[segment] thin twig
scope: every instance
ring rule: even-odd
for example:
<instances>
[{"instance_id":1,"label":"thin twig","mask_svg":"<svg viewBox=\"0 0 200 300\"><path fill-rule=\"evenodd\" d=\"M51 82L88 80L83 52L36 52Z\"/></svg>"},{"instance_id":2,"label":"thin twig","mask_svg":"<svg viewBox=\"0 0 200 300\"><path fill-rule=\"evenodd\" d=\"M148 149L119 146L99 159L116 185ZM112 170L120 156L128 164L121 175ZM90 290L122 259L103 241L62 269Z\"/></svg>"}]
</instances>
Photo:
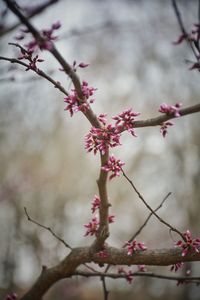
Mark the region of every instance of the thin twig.
<instances>
[{"instance_id":1,"label":"thin twig","mask_svg":"<svg viewBox=\"0 0 200 300\"><path fill-rule=\"evenodd\" d=\"M178 281L187 283L191 283L200 284L200 277L198 276L192 276L194 277L186 276L170 276L159 274L158 274L151 272L132 272L131 276L132 275L134 277L150 277L160 279L164 279L174 281ZM120 273L106 273L100 272L94 273L79 271L77 271L73 273L72 276L76 276L91 277L111 278L114 279L121 278L126 279L126 274Z\"/></svg>"},{"instance_id":2,"label":"thin twig","mask_svg":"<svg viewBox=\"0 0 200 300\"><path fill-rule=\"evenodd\" d=\"M32 219L28 213L27 209L28 208L24 207L24 210L28 220L29 221L35 224L44 229L49 231L52 235L62 243L66 246L65 247L70 249L70 250L74 249L68 244L54 232L51 228L40 223ZM88 269L94 273L98 272L93 268L88 265L89 264L84 263L83 265Z\"/></svg>"},{"instance_id":3,"label":"thin twig","mask_svg":"<svg viewBox=\"0 0 200 300\"><path fill-rule=\"evenodd\" d=\"M179 118L178 118L171 114L170 115L166 114L160 115L160 116L145 120L141 120L135 121L133 123L133 127L136 128L148 127L155 126L159 126L163 123L169 120L174 119L178 119L184 116L199 112L200 112L200 103L193 105L179 110L180 116Z\"/></svg>"},{"instance_id":4,"label":"thin twig","mask_svg":"<svg viewBox=\"0 0 200 300\"><path fill-rule=\"evenodd\" d=\"M106 284L105 276L101 276L100 278L101 278L103 290L104 298L104 300L108 300L109 292L107 289Z\"/></svg>"},{"instance_id":5,"label":"thin twig","mask_svg":"<svg viewBox=\"0 0 200 300\"><path fill-rule=\"evenodd\" d=\"M146 219L142 226L140 227L128 241L129 242L133 241L141 232L143 229L147 224L152 215L154 215L152 211ZM171 194L171 192L169 192L164 198L160 204L154 211L155 212L156 212L161 208L163 204Z\"/></svg>"},{"instance_id":6,"label":"thin twig","mask_svg":"<svg viewBox=\"0 0 200 300\"><path fill-rule=\"evenodd\" d=\"M60 83L61 82L56 81L42 70L38 68L36 69L34 69L30 68L29 64L23 62L23 61L13 58L11 58L0 56L0 60L10 61L9 62L11 63L15 63L21 65L27 69L28 69L36 73L40 76L44 78L49 81L49 82L53 84L53 86L61 91L64 95L68 96L68 93Z\"/></svg>"},{"instance_id":7,"label":"thin twig","mask_svg":"<svg viewBox=\"0 0 200 300\"><path fill-rule=\"evenodd\" d=\"M187 32L184 26L182 19L182 17L177 4L176 1L177 0L172 0L172 3L175 14L179 25L182 33L186 38L187 36L187 42L191 48L195 57L197 60L198 62L199 58L199 57L195 50L194 45L193 47L193 43L189 37Z\"/></svg>"},{"instance_id":8,"label":"thin twig","mask_svg":"<svg viewBox=\"0 0 200 300\"><path fill-rule=\"evenodd\" d=\"M198 35L197 40L198 42L197 43L198 49L200 52L200 30L198 30ZM200 0L198 2L198 24L200 24Z\"/></svg>"},{"instance_id":9,"label":"thin twig","mask_svg":"<svg viewBox=\"0 0 200 300\"><path fill-rule=\"evenodd\" d=\"M180 11L179 10L177 5L176 0L172 0L172 4L174 9L174 11L176 15L179 26L180 26L181 32L187 36L188 35L183 23Z\"/></svg>"},{"instance_id":10,"label":"thin twig","mask_svg":"<svg viewBox=\"0 0 200 300\"><path fill-rule=\"evenodd\" d=\"M60 0L49 0L37 6L33 9L32 10L26 17L30 19L37 15L41 13L47 8L53 4L57 3ZM15 24L9 27L4 28L1 30L0 31L0 37L1 37L12 31L21 25L21 22L16 22Z\"/></svg>"},{"instance_id":11,"label":"thin twig","mask_svg":"<svg viewBox=\"0 0 200 300\"><path fill-rule=\"evenodd\" d=\"M142 201L144 204L158 220L169 228L170 230L175 232L180 235L183 240L185 241L185 238L183 234L177 229L161 218L151 207L146 201L139 191L137 189L133 183L128 177L125 173L123 169L122 170L123 175L130 184L138 196Z\"/></svg>"},{"instance_id":12,"label":"thin twig","mask_svg":"<svg viewBox=\"0 0 200 300\"><path fill-rule=\"evenodd\" d=\"M26 207L24 207L24 210L28 220L29 221L37 225L42 228L47 230L58 240L63 244L64 244L65 247L70 249L71 251L72 249L72 247L56 234L51 228L40 223L32 219L29 215Z\"/></svg>"}]
</instances>

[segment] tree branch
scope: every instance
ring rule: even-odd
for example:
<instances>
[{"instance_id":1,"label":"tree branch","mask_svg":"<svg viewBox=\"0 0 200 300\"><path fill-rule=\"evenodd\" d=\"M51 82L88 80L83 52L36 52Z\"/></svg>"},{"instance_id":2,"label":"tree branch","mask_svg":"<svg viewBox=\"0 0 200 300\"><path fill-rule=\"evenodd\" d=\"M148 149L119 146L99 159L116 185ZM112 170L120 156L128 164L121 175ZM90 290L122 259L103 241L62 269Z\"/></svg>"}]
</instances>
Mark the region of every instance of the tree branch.
<instances>
[{"instance_id":1,"label":"tree branch","mask_svg":"<svg viewBox=\"0 0 200 300\"><path fill-rule=\"evenodd\" d=\"M50 0L41 4L36 6L36 7L31 9L31 12L28 13L26 17L29 19L30 19L41 13L47 8L52 5L58 2L60 0ZM16 22L15 24L9 27L1 29L0 32L0 38L5 35L9 33L14 30L21 25L21 22Z\"/></svg>"},{"instance_id":2,"label":"tree branch","mask_svg":"<svg viewBox=\"0 0 200 300\"><path fill-rule=\"evenodd\" d=\"M153 273L154 272L132 272L133 277L149 277L159 279L163 279L173 281L183 281L186 283L192 283L199 284L200 282L200 276L171 276ZM116 279L120 278L122 279L126 279L126 274L120 273L121 274L115 273L106 273L100 272L94 273L81 271L77 271L71 276L95 277L107 278Z\"/></svg>"},{"instance_id":3,"label":"tree branch","mask_svg":"<svg viewBox=\"0 0 200 300\"><path fill-rule=\"evenodd\" d=\"M37 225L42 228L47 230L48 231L58 240L67 248L71 249L72 251L72 247L61 238L49 227L42 224L32 219L29 215L26 207L24 207L24 210L28 220L29 221Z\"/></svg>"},{"instance_id":4,"label":"tree branch","mask_svg":"<svg viewBox=\"0 0 200 300\"><path fill-rule=\"evenodd\" d=\"M182 33L185 37L187 37L186 41L187 41L188 44L192 50L192 51L194 55L198 62L199 60L199 55L196 53L193 43L188 35L188 34L184 26L182 19L181 14L178 8L178 6L176 2L176 0L172 0L172 4L177 20L180 27L180 29ZM199 49L198 50L199 52Z\"/></svg>"},{"instance_id":5,"label":"tree branch","mask_svg":"<svg viewBox=\"0 0 200 300\"><path fill-rule=\"evenodd\" d=\"M13 58L11 58L0 56L0 60L2 60L7 61L11 63L15 63L21 65L27 69L28 69L36 73L40 76L47 80L48 81L56 88L60 90L63 94L67 96L68 94L68 93L60 83L61 82L56 81L51 77L39 68L35 69L30 68L29 64L23 62L23 61Z\"/></svg>"},{"instance_id":6,"label":"tree branch","mask_svg":"<svg viewBox=\"0 0 200 300\"><path fill-rule=\"evenodd\" d=\"M170 230L175 232L180 235L181 238L185 241L186 239L182 233L177 229L161 218L151 207L146 201L139 191L138 190L133 183L128 177L123 170L122 168L122 171L123 175L130 184L138 196L142 201L144 204L158 220L169 228Z\"/></svg>"},{"instance_id":7,"label":"tree branch","mask_svg":"<svg viewBox=\"0 0 200 300\"><path fill-rule=\"evenodd\" d=\"M142 225L134 234L128 241L129 242L133 241L141 232L147 224L150 218L154 215L153 212L151 212L148 217L147 217L145 221ZM157 212L162 206L167 199L171 194L171 192L167 194L164 198L160 204L154 211L155 212Z\"/></svg>"},{"instance_id":8,"label":"tree branch","mask_svg":"<svg viewBox=\"0 0 200 300\"><path fill-rule=\"evenodd\" d=\"M71 277L76 274L76 268L80 265L84 263L89 263L91 262L99 264L102 263L113 265L138 265L142 264L156 266L165 266L174 264L178 262L195 261L200 261L200 253L194 252L189 253L184 257L180 254L182 254L181 249L176 248L168 249L162 249L139 251L135 251L132 256L127 255L127 251L124 249L119 249L112 247L106 247L107 257L99 257L96 253L92 252L91 247L82 247L78 248L74 248L68 256L56 266L51 268L44 267L41 274L34 285L32 287L20 300L40 300L41 298L53 284L62 279ZM102 276L106 277L106 273L100 273ZM98 274L98 272L94 272L93 274ZM99 275L92 275L97 276Z\"/></svg>"},{"instance_id":9,"label":"tree branch","mask_svg":"<svg viewBox=\"0 0 200 300\"><path fill-rule=\"evenodd\" d=\"M141 120L135 121L133 123L134 128L149 127L162 125L162 123L172 119L179 119L184 116L199 112L200 112L200 103L198 103L198 104L184 108L179 110L181 116L178 118L173 115L166 115L168 114L161 115L157 117L145 120Z\"/></svg>"}]
</instances>

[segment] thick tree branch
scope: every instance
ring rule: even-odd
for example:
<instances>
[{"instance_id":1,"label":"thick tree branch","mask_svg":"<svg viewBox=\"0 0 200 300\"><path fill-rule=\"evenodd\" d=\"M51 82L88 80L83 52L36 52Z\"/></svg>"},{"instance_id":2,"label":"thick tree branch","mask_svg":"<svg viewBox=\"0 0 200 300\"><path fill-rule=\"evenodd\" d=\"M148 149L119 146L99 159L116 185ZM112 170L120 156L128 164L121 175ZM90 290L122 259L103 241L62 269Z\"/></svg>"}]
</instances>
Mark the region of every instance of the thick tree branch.
<instances>
[{"instance_id":1,"label":"thick tree branch","mask_svg":"<svg viewBox=\"0 0 200 300\"><path fill-rule=\"evenodd\" d=\"M180 109L179 111L181 116L178 118L173 115L169 115L165 114L157 117L145 120L141 120L135 121L133 122L133 126L136 128L146 127L159 126L164 122L165 122L172 119L179 119L183 116L189 115L195 113L200 112L200 103L198 103L198 104L184 108Z\"/></svg>"},{"instance_id":2,"label":"thick tree branch","mask_svg":"<svg viewBox=\"0 0 200 300\"><path fill-rule=\"evenodd\" d=\"M142 225L132 236L128 241L129 242L133 241L141 232L147 224L151 217L152 215L153 217L153 213L151 212ZM164 198L160 204L154 211L155 212L156 212L161 208L163 204L171 194L172 193L168 193ZM110 268L110 265L108 265L105 270L104 272L107 273ZM127 243L126 243L121 247L123 248L125 247Z\"/></svg>"},{"instance_id":3,"label":"thick tree branch","mask_svg":"<svg viewBox=\"0 0 200 300\"><path fill-rule=\"evenodd\" d=\"M99 257L96 253L94 253L90 247L84 247L80 248L74 248L68 256L61 262L57 266L50 268L44 267L40 276L36 282L30 290L19 300L39 300L47 291L53 284L62 279L70 277L73 275L77 274L76 268L80 265L84 263L88 263L93 262L98 264L103 263L113 265L127 265L127 266L144 264L146 265L163 266L172 265L178 262L196 261L200 261L200 253L192 252L183 257L181 250L177 248L167 249L162 249L139 251L135 251L132 256L127 255L127 251L124 249L119 249L111 247L107 247L106 250L108 256L104 258ZM102 276L106 276L106 273L102 273ZM98 274L96 271L92 274Z\"/></svg>"}]
</instances>

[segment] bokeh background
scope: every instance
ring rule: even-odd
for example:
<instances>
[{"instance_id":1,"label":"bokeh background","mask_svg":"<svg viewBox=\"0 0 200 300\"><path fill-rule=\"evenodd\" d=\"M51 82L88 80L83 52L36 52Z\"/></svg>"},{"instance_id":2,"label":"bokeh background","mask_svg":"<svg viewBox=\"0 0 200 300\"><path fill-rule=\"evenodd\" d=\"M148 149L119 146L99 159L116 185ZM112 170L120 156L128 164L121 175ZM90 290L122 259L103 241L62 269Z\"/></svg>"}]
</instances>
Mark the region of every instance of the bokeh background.
<instances>
[{"instance_id":1,"label":"bokeh background","mask_svg":"<svg viewBox=\"0 0 200 300\"><path fill-rule=\"evenodd\" d=\"M99 156L86 153L84 149L84 138L91 126L80 113L71 118L64 108L63 95L44 80L30 72L24 72L23 68L0 61L0 241L0 276L1 298L8 291L16 291L21 294L28 289L40 273L42 265L53 266L69 252L63 245L46 231L28 221L24 212L25 206L33 219L51 228L73 247L91 243L92 239L84 237L84 224L89 222L91 201L97 192L96 178L99 172ZM174 104L180 101L185 107L199 102L199 72L187 70L190 65L186 61L193 60L192 53L186 43L175 47L172 43L181 34L170 1L148 0L106 0L62 0L31 20L38 29L50 27L53 22L60 20L63 26L59 31L59 39L56 44L63 56L72 64L73 61L89 63L90 67L79 71L80 78L88 81L90 85L98 88L93 108L96 113L108 113L109 119L123 110L131 107L136 111L141 112L141 119L157 116L159 105L163 102ZM159 127L137 129L137 139L127 133L122 136L123 146L111 151L126 163L125 171L134 182L147 201L153 208L157 207L168 192L173 192L159 212L161 216L183 231L190 229L194 236L199 236L200 151L199 115L195 114L174 121L175 125L169 129L167 137L163 138L159 131ZM116 217L116 222L111 225L109 243L119 247L141 226L149 213L125 179L121 177L109 182L109 193L112 206L111 211ZM199 299L199 287L188 285L176 286L175 282L163 281L154 279L136 278L131 286L122 280L117 281L107 280L111 299L184 299ZM45 300L58 299L102 299L101 280L76 278L64 280L52 288L45 296ZM176 236L170 236L168 229L152 217L148 224L138 238L150 248L171 247ZM68 90L72 87L70 81L63 72L58 71L59 65L49 53L42 52L40 56L46 60L39 65L55 79L60 81ZM198 21L198 1L183 1L179 2L185 25L188 30ZM19 28L0 38L0 55L14 57L18 55L16 49L8 45L19 32ZM199 275L200 270L198 262L187 265L180 274L185 274L187 269L191 269L193 275ZM1 23L5 26L9 26L18 20L10 13ZM150 267L147 269L168 275L171 267L156 268ZM30 5L30 1L20 0L20 6ZM5 7L2 1L0 6L1 12ZM41 1L34 1L35 6Z\"/></svg>"}]
</instances>

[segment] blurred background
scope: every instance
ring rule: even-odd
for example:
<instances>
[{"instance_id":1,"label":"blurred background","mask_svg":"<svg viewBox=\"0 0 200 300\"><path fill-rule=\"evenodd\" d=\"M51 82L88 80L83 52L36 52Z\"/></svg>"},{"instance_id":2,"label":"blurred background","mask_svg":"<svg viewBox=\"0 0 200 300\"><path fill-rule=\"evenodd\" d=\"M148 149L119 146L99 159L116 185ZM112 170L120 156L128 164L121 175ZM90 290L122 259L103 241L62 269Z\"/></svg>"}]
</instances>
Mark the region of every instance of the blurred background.
<instances>
[{"instance_id":1,"label":"blurred background","mask_svg":"<svg viewBox=\"0 0 200 300\"><path fill-rule=\"evenodd\" d=\"M68 254L68 250L46 231L28 221L24 211L25 206L30 216L35 220L50 227L73 247L92 243L92 238L84 238L84 226L91 218L91 201L98 192L96 182L99 171L99 155L87 154L84 148L84 137L90 129L90 125L80 112L71 118L64 108L63 95L46 81L29 72L24 72L22 67L1 61L0 66L0 241L0 283L2 300L7 291L16 291L20 295L30 287L40 273L42 265L53 266ZM62 25L56 45L68 62L72 64L74 60L91 64L88 68L79 70L80 78L88 81L90 86L98 88L93 106L96 114L107 113L111 122L111 117L130 107L141 113L140 119L150 118L158 115L159 105L164 102L171 104L181 102L184 107L199 103L199 71L189 71L187 60L193 60L191 49L184 43L178 46L172 44L180 35L179 27L170 1L104 0L61 0L31 20L38 29L49 28L53 22L60 20ZM151 206L156 208L168 192L173 192L159 212L160 216L182 231L190 229L195 237L199 236L200 150L199 115L195 114L174 121L175 125L169 128L169 133L164 139L159 131L160 127L136 129L137 139L126 133L122 137L123 146L113 149L112 153L125 162L125 171ZM125 179L121 177L109 182L109 194L112 205L110 212L116 216L116 222L110 226L111 235L108 242L112 245L119 247L133 235L143 223L149 213ZM146 278L136 278L131 286L123 280L116 281L107 280L111 300L116 299L187 299L199 299L199 287L188 285L176 286L175 282ZM102 299L101 280L76 278L61 281L44 296L45 300L68 299ZM150 248L158 248L171 247L178 236L170 236L167 229L153 217L137 239L144 242ZM68 90L72 87L69 78L59 70L59 65L50 54L43 51L39 56L46 60L39 66L57 80ZM194 23L198 22L198 1L183 1L179 2L185 26L189 31ZM0 37L0 56L17 57L18 53L8 42L13 42L19 28ZM1 17L1 31L17 22L13 13ZM200 275L199 262L185 266L179 274L184 274L189 267L193 275ZM170 267L155 268L148 266L148 270L170 275ZM30 1L21 1L17 1L26 11L27 5L30 11ZM4 13L5 6L1 1L0 10ZM34 1L35 6L42 1Z\"/></svg>"}]
</instances>

